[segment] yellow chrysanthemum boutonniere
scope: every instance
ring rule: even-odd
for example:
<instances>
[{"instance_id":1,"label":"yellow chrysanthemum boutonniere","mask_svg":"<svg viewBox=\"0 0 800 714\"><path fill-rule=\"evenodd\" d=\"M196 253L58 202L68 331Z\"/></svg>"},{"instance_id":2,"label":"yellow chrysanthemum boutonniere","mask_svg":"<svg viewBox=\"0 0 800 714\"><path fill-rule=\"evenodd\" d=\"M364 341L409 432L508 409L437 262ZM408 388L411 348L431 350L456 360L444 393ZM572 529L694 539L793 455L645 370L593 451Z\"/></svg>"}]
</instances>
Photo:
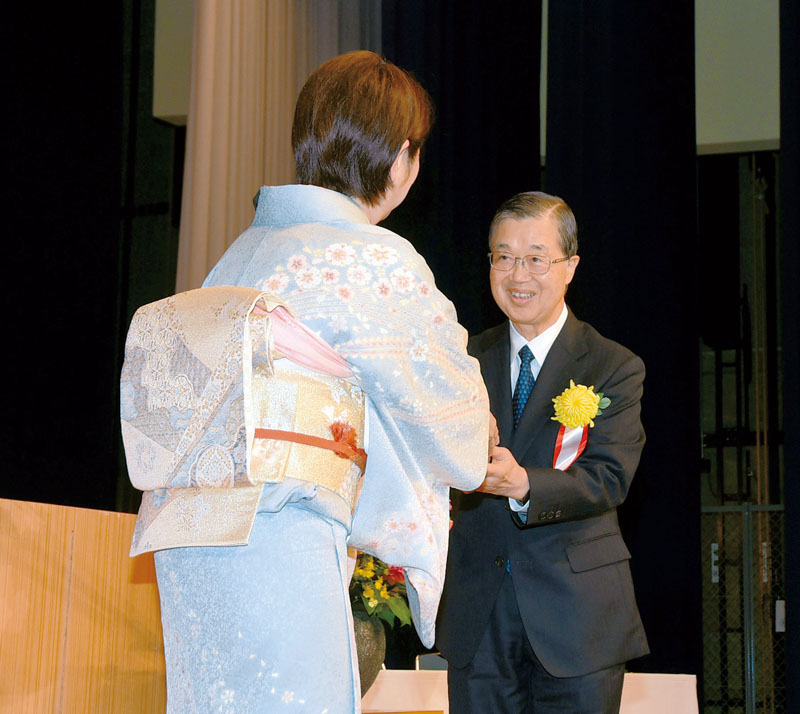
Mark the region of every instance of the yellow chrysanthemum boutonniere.
<instances>
[{"instance_id":1,"label":"yellow chrysanthemum boutonniere","mask_svg":"<svg viewBox=\"0 0 800 714\"><path fill-rule=\"evenodd\" d=\"M611 401L601 393L594 393L594 386L575 385L574 381L570 379L570 387L566 389L559 395L553 399L555 407L555 416L551 418L569 429L573 429L586 426L594 427L594 418L602 414L602 410L610 407Z\"/></svg>"},{"instance_id":2,"label":"yellow chrysanthemum boutonniere","mask_svg":"<svg viewBox=\"0 0 800 714\"><path fill-rule=\"evenodd\" d=\"M570 387L554 398L555 416L550 419L561 423L556 440L553 461L553 468L567 470L584 450L588 441L588 432L590 427L594 427L594 419L610 406L611 400L600 393L594 393L594 386L575 385L574 381L570 379Z\"/></svg>"}]
</instances>

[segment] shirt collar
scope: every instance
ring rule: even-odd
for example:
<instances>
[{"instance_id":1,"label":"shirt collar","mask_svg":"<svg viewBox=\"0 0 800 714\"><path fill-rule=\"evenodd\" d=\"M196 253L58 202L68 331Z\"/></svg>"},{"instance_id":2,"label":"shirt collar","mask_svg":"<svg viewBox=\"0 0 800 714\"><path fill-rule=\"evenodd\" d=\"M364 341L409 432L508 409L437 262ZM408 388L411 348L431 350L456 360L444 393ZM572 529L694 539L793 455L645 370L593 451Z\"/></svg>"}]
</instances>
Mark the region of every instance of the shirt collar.
<instances>
[{"instance_id":1,"label":"shirt collar","mask_svg":"<svg viewBox=\"0 0 800 714\"><path fill-rule=\"evenodd\" d=\"M523 336L519 332L510 321L510 357L512 362L518 358L518 352L523 346L527 344L534 356L539 367L542 366L550 349L561 331L568 317L568 310L565 303L560 315L556 322L541 333L529 341Z\"/></svg>"}]
</instances>

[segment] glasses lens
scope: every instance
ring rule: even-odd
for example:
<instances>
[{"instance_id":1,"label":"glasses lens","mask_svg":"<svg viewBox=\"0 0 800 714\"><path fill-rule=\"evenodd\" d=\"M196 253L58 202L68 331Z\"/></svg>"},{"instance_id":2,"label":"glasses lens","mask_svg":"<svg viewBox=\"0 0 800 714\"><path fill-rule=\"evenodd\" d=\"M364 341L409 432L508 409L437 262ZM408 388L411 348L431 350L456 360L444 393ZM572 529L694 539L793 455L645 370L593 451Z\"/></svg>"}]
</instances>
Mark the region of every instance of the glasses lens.
<instances>
[{"instance_id":1,"label":"glasses lens","mask_svg":"<svg viewBox=\"0 0 800 714\"><path fill-rule=\"evenodd\" d=\"M509 271L515 266L515 259L513 255L502 252L492 252L490 255L491 266L496 269L502 271Z\"/></svg>"},{"instance_id":2,"label":"glasses lens","mask_svg":"<svg viewBox=\"0 0 800 714\"><path fill-rule=\"evenodd\" d=\"M518 259L511 254L503 252L491 252L489 256L491 267L497 270L505 272L513 270L516 265L518 260L522 267L530 274L544 274L548 272L550 265L550 260L546 256L536 255L529 255Z\"/></svg>"},{"instance_id":3,"label":"glasses lens","mask_svg":"<svg viewBox=\"0 0 800 714\"><path fill-rule=\"evenodd\" d=\"M547 257L538 255L525 256L523 263L528 272L532 274L543 274L547 272L549 268L550 262Z\"/></svg>"}]
</instances>

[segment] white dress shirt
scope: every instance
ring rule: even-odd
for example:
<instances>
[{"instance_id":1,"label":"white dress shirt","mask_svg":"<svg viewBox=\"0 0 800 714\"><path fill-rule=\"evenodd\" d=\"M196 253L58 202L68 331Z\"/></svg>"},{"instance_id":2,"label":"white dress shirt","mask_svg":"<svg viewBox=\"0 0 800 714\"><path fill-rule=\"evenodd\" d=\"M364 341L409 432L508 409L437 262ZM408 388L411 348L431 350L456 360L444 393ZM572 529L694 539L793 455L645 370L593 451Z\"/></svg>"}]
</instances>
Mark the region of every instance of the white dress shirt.
<instances>
[{"instance_id":1,"label":"white dress shirt","mask_svg":"<svg viewBox=\"0 0 800 714\"><path fill-rule=\"evenodd\" d=\"M526 343L534 356L530 366L534 379L538 379L538 375L550 349L565 324L568 314L568 309L564 303L561 314L554 324L529 341L517 330L513 323L510 323L510 375L512 398L521 368L521 361L518 352ZM511 509L521 514L527 512L529 505L529 501L522 502L513 498L508 498Z\"/></svg>"}]
</instances>

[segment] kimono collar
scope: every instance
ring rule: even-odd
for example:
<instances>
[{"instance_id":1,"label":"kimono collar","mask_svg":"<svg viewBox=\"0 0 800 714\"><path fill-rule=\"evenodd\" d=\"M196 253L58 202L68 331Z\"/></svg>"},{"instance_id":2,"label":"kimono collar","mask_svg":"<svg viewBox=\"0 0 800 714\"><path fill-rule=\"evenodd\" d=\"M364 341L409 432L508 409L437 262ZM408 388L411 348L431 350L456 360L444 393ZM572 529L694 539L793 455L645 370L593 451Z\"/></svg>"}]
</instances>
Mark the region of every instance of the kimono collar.
<instances>
[{"instance_id":1,"label":"kimono collar","mask_svg":"<svg viewBox=\"0 0 800 714\"><path fill-rule=\"evenodd\" d=\"M328 223L341 221L358 224L369 224L368 218L360 206L351 198L343 194L322 187L298 184L281 186L265 186L261 188L257 198L256 214L253 222L253 226L276 226L303 223L323 222Z\"/></svg>"}]
</instances>

